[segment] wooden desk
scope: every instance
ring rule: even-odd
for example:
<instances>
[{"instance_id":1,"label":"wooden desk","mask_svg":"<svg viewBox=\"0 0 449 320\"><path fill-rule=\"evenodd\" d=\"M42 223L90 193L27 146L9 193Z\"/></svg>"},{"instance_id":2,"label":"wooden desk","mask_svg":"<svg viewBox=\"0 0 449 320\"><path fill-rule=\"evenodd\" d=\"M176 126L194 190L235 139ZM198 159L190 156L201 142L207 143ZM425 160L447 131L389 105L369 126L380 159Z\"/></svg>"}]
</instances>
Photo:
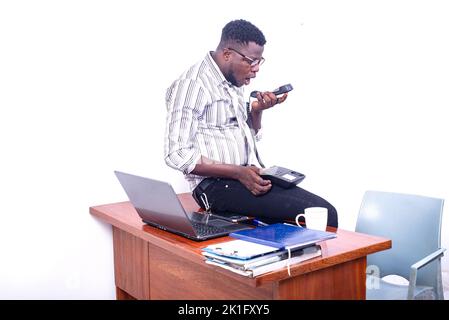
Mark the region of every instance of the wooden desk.
<instances>
[{"instance_id":1,"label":"wooden desk","mask_svg":"<svg viewBox=\"0 0 449 320\"><path fill-rule=\"evenodd\" d=\"M112 225L114 254L115 279L117 299L244 299L365 299L365 285L366 255L391 248L391 241L387 239L338 229L337 238L321 242L322 256L291 266L291 277L285 269L272 272L253 278L248 278L217 267L206 264L201 253L201 248L213 243L232 239L227 237L200 242L193 241L144 224L133 207L128 201L91 207L89 212L96 217ZM191 212L199 208L189 194L180 194L179 197L185 208Z\"/></svg>"}]
</instances>

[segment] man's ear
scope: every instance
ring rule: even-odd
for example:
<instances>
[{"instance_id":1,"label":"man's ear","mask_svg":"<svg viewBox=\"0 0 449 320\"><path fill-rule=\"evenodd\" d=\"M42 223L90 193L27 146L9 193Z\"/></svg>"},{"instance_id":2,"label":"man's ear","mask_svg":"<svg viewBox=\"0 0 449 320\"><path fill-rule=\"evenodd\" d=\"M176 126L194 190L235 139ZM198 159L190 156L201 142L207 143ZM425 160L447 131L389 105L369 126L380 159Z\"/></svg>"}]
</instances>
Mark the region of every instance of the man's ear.
<instances>
[{"instance_id":1,"label":"man's ear","mask_svg":"<svg viewBox=\"0 0 449 320\"><path fill-rule=\"evenodd\" d=\"M223 57L225 61L229 61L231 58L231 50L230 50L226 48L225 47L222 51Z\"/></svg>"}]
</instances>

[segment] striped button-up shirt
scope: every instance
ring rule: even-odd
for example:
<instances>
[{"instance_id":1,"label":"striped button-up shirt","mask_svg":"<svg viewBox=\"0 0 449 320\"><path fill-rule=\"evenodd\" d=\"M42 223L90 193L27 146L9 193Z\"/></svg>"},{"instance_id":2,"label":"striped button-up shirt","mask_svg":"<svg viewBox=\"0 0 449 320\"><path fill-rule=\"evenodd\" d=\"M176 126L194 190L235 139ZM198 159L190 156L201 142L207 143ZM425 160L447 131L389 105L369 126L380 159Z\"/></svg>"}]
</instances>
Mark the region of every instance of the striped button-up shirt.
<instances>
[{"instance_id":1,"label":"striped button-up shirt","mask_svg":"<svg viewBox=\"0 0 449 320\"><path fill-rule=\"evenodd\" d=\"M254 156L254 140L248 122L248 112L243 95L243 87L237 88L227 81L219 68L209 53L204 59L189 69L169 87L166 94L167 118L164 153L166 164L183 172L192 190L206 177L190 174L202 156L221 163L240 165L245 165L256 162L252 160Z\"/></svg>"}]
</instances>

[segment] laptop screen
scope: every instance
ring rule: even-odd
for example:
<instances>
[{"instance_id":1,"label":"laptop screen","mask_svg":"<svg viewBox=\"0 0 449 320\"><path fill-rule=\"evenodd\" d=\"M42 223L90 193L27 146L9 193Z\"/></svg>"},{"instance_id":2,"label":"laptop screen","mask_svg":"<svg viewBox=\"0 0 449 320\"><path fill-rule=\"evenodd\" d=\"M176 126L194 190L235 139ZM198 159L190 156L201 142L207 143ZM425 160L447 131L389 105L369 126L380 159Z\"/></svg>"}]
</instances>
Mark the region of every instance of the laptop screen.
<instances>
[{"instance_id":1,"label":"laptop screen","mask_svg":"<svg viewBox=\"0 0 449 320\"><path fill-rule=\"evenodd\" d=\"M133 175L126 173L115 171L116 175L134 207L144 222L165 228L174 230L194 236L195 232L191 224L186 215L186 213L171 185L166 182L156 180Z\"/></svg>"}]
</instances>

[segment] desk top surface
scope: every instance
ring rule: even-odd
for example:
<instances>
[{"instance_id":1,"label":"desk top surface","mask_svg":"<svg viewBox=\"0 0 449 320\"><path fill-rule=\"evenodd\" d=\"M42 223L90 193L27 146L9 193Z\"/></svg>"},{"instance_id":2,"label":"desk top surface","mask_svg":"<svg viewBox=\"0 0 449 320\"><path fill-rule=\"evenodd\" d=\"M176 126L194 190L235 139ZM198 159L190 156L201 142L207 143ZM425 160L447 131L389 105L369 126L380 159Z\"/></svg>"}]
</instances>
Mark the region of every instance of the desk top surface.
<instances>
[{"instance_id":1,"label":"desk top surface","mask_svg":"<svg viewBox=\"0 0 449 320\"><path fill-rule=\"evenodd\" d=\"M121 202L90 207L90 213L103 221L161 248L197 263L205 264L201 249L207 245L234 239L230 237L222 237L210 240L197 242L145 224L140 218L130 202ZM373 253L391 248L391 240L385 238L338 229L330 230L337 233L337 237L320 243L322 250L322 256L291 266L291 272L292 276L306 273L360 258ZM252 279L244 277L218 267L208 266L244 282L252 282L257 286L268 281L278 281L288 277L286 270L281 270L262 275ZM195 211L199 208L189 193L177 195L187 211Z\"/></svg>"}]
</instances>

